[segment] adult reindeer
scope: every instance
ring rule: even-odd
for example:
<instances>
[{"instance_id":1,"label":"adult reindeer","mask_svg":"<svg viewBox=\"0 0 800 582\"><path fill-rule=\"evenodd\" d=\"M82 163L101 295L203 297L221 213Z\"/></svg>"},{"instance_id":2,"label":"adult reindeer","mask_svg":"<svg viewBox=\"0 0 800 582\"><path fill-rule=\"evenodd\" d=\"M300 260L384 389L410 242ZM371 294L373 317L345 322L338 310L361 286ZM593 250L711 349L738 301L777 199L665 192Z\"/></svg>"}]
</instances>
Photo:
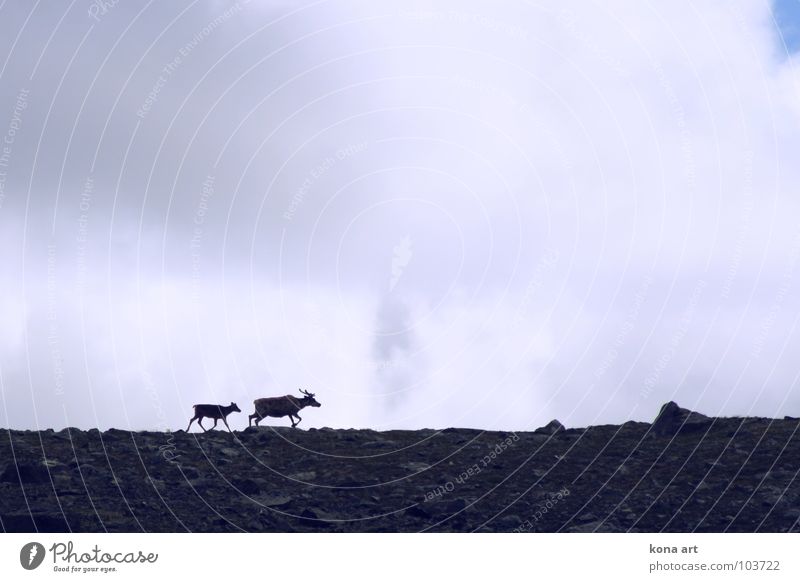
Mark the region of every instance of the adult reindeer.
<instances>
[{"instance_id":1,"label":"adult reindeer","mask_svg":"<svg viewBox=\"0 0 800 582\"><path fill-rule=\"evenodd\" d=\"M301 399L291 395L277 397L262 398L254 400L255 412L248 417L250 427L254 419L257 426L264 417L273 417L277 418L288 416L294 428L302 420L298 413L302 409L308 406L320 408L321 404L315 400L315 395L307 391L300 389L300 392L305 395ZM297 421L293 420L296 416Z\"/></svg>"}]
</instances>

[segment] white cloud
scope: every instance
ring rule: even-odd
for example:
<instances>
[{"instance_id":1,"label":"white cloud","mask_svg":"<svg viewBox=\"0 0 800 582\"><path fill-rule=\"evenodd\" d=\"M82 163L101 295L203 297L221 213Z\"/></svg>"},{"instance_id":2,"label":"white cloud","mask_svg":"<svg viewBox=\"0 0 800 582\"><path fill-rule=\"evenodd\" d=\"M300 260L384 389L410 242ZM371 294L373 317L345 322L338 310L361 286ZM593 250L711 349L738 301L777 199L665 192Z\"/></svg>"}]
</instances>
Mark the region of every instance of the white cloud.
<instances>
[{"instance_id":1,"label":"white cloud","mask_svg":"<svg viewBox=\"0 0 800 582\"><path fill-rule=\"evenodd\" d=\"M10 424L32 424L31 393L43 425L154 424L181 428L190 405L201 400L246 402L254 397L310 386L324 404L305 419L309 426L474 426L522 428L557 417L569 425L651 418L668 398L726 414L796 414L791 355L797 343L795 265L800 102L797 60L780 54L768 2L706 2L695 6L613 2L566 9L558 2L496 6L456 1L439 5L341 2L302 9L274 23L290 6L247 7L224 21L182 63L143 120L135 114L166 63L223 6L190 11L161 37L131 30L101 72L96 54L107 54L127 8L120 4L91 34L44 127L47 107L60 79L59 55L47 55L32 82L24 129L13 149L16 175L8 183L0 224L27 224L24 253L19 229L0 233L4 248L21 249L0 268L7 299L1 304L0 357ZM100 150L87 222L85 292L75 292L81 195L97 145ZM35 18L8 70L10 92L25 84L33 42L55 24ZM47 242L53 240L58 256L58 355L48 341ZM59 357L63 358L63 393L54 394ZM21 352L33 362L31 379L19 364ZM2 110L11 111L15 94L2 93ZM165 23L164 7L142 17ZM55 190L60 191L54 231L51 235ZM31 182L29 215L21 202ZM43 144L30 177L40 131ZM85 95L92 106L77 115ZM65 54L77 39L62 39Z\"/></svg>"}]
</instances>

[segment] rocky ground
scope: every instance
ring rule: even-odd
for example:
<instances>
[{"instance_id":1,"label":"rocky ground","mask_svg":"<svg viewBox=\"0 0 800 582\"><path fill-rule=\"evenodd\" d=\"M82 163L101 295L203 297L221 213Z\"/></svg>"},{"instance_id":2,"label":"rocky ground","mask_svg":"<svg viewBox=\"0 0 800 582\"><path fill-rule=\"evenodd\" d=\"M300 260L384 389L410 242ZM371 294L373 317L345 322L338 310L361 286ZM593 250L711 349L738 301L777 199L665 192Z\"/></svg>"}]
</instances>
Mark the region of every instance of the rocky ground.
<instances>
[{"instance_id":1,"label":"rocky ground","mask_svg":"<svg viewBox=\"0 0 800 582\"><path fill-rule=\"evenodd\" d=\"M487 432L469 429L390 431L254 427L241 432L177 433L80 430L0 431L0 527L6 531L107 531L416 532L420 531L641 532L777 532L800 531L800 423L799 419L709 418L668 403L654 423L630 423L566 430L556 421L534 432Z\"/></svg>"}]
</instances>

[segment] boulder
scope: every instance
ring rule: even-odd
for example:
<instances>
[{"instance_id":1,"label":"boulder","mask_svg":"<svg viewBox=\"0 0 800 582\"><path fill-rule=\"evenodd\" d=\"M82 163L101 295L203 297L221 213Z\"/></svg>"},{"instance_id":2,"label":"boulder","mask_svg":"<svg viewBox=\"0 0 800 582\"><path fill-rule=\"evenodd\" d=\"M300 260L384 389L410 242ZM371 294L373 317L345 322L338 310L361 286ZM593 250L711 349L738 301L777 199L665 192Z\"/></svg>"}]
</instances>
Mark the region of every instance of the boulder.
<instances>
[{"instance_id":1,"label":"boulder","mask_svg":"<svg viewBox=\"0 0 800 582\"><path fill-rule=\"evenodd\" d=\"M651 429L653 433L659 436L672 436L680 432L698 432L707 430L713 421L712 419L702 414L679 407L675 402L671 401L662 406L658 415L652 425Z\"/></svg>"},{"instance_id":2,"label":"boulder","mask_svg":"<svg viewBox=\"0 0 800 582\"><path fill-rule=\"evenodd\" d=\"M266 507L285 508L289 506L294 500L292 496L281 494L265 494L254 500L261 505Z\"/></svg>"},{"instance_id":3,"label":"boulder","mask_svg":"<svg viewBox=\"0 0 800 582\"><path fill-rule=\"evenodd\" d=\"M546 425L537 429L534 431L536 434L553 435L557 434L561 432L565 431L565 426L556 419L552 420Z\"/></svg>"}]
</instances>

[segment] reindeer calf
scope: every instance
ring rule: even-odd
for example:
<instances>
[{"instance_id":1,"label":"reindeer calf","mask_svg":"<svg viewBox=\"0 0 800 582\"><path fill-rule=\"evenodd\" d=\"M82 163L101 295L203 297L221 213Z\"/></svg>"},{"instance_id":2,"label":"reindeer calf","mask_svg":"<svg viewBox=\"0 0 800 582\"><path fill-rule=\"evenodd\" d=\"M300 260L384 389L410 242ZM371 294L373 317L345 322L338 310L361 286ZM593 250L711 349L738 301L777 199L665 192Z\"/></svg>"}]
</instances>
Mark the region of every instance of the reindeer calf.
<instances>
[{"instance_id":1,"label":"reindeer calf","mask_svg":"<svg viewBox=\"0 0 800 582\"><path fill-rule=\"evenodd\" d=\"M194 410L194 415L190 420L189 425L186 432L188 432L195 419L204 432L208 430L202 424L202 419L206 417L214 419L214 426L211 428L216 428L219 419L221 419L230 432L232 432L227 422L226 417L233 412L242 412L235 403L231 402L229 406L206 404L197 404L193 406Z\"/></svg>"}]
</instances>

